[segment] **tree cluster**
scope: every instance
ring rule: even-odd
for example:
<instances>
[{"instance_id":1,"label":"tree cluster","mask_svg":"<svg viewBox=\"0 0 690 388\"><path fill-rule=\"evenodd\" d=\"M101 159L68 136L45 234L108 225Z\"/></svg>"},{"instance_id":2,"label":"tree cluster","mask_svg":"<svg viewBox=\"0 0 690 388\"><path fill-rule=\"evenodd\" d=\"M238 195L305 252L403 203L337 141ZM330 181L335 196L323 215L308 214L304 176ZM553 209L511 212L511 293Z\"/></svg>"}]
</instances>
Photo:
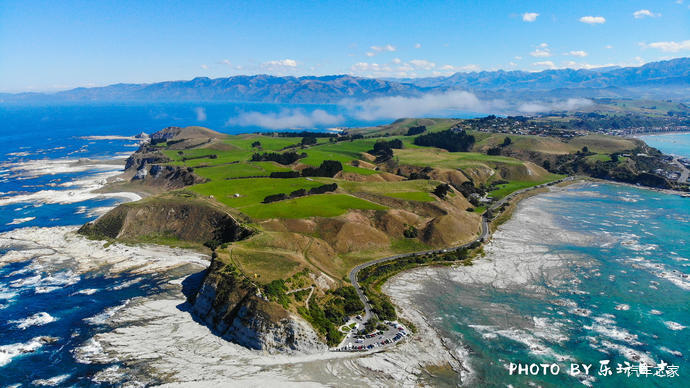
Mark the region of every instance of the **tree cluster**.
<instances>
[{"instance_id":1,"label":"tree cluster","mask_svg":"<svg viewBox=\"0 0 690 388\"><path fill-rule=\"evenodd\" d=\"M313 145L317 143L317 138L312 136L306 136L302 138L301 143L302 146L309 145Z\"/></svg>"},{"instance_id":2,"label":"tree cluster","mask_svg":"<svg viewBox=\"0 0 690 388\"><path fill-rule=\"evenodd\" d=\"M278 153L274 152L266 153L256 153L252 155L251 161L272 161L276 162L280 164L287 165L291 164L302 158L307 157L306 153L298 154L292 151L290 152Z\"/></svg>"},{"instance_id":3,"label":"tree cluster","mask_svg":"<svg viewBox=\"0 0 690 388\"><path fill-rule=\"evenodd\" d=\"M422 133L426 131L427 130L426 126L422 125L418 126L414 126L409 128L406 135L409 136L417 135Z\"/></svg>"},{"instance_id":4,"label":"tree cluster","mask_svg":"<svg viewBox=\"0 0 690 388\"><path fill-rule=\"evenodd\" d=\"M336 183L327 184L312 188L307 191L307 190L303 188L294 191L289 194L282 193L269 195L264 198L263 203L270 203L290 199L306 196L306 195L323 194L323 193L335 191L338 187Z\"/></svg>"},{"instance_id":5,"label":"tree cluster","mask_svg":"<svg viewBox=\"0 0 690 388\"><path fill-rule=\"evenodd\" d=\"M464 131L445 130L445 131L430 133L418 136L414 140L414 145L434 147L445 149L451 152L468 152L474 144L475 140L474 136L469 135Z\"/></svg>"},{"instance_id":6,"label":"tree cluster","mask_svg":"<svg viewBox=\"0 0 690 388\"><path fill-rule=\"evenodd\" d=\"M339 172L343 170L342 162L331 160L324 160L318 168L312 167L308 167L302 170L302 176L309 177L333 177Z\"/></svg>"},{"instance_id":7,"label":"tree cluster","mask_svg":"<svg viewBox=\"0 0 690 388\"><path fill-rule=\"evenodd\" d=\"M451 191L451 190L450 186L446 183L441 183L443 184L440 184L434 189L433 194L442 199L446 197L447 193Z\"/></svg>"},{"instance_id":8,"label":"tree cluster","mask_svg":"<svg viewBox=\"0 0 690 388\"><path fill-rule=\"evenodd\" d=\"M373 149L367 152L377 157L376 158L376 162L378 163L386 161L393 157L393 149L403 149L403 142L399 139L393 139L395 140L388 141L380 140L375 143Z\"/></svg>"}]
</instances>

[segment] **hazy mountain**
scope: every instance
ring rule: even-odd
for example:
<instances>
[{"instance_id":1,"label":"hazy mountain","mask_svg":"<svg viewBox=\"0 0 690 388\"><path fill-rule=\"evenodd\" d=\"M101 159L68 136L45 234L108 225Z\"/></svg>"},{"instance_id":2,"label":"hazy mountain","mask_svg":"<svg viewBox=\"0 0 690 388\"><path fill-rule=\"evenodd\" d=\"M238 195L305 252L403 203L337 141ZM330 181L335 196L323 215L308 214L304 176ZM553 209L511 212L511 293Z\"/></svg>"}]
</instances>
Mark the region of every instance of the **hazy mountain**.
<instances>
[{"instance_id":1,"label":"hazy mountain","mask_svg":"<svg viewBox=\"0 0 690 388\"><path fill-rule=\"evenodd\" d=\"M437 91L457 90L470 90L483 97L511 98L616 97L675 98L690 99L690 57L671 60L651 63L638 67L610 67L585 70L562 69L537 72L513 71L487 71L467 73L456 73L447 77L418 78L414 79L378 79L354 77L348 75L293 77L281 77L265 75L239 76L211 79L202 77L187 81L172 81L147 84L116 84L103 87L87 88L78 88L51 94L30 93L10 94L0 94L0 102L83 101L232 101L288 103L334 103L346 98L361 99L385 96L408 96Z\"/></svg>"}]
</instances>

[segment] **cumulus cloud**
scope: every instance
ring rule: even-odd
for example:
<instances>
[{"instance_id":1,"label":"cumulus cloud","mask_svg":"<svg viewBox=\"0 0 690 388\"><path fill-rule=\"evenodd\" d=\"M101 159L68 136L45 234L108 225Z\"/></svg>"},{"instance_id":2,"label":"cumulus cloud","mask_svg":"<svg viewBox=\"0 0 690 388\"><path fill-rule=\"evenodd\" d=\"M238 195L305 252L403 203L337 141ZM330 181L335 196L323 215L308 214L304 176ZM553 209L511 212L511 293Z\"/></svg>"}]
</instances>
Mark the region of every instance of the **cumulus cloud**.
<instances>
[{"instance_id":1,"label":"cumulus cloud","mask_svg":"<svg viewBox=\"0 0 690 388\"><path fill-rule=\"evenodd\" d=\"M463 91L453 91L439 94L427 94L417 97L382 97L356 102L344 100L343 104L350 110L351 114L360 119L367 120L387 119L407 117L418 117L433 114L440 114L446 112L477 112L488 111L493 108L500 107L500 102L492 102L480 101L474 94Z\"/></svg>"},{"instance_id":2,"label":"cumulus cloud","mask_svg":"<svg viewBox=\"0 0 690 388\"><path fill-rule=\"evenodd\" d=\"M372 57L378 53L383 52L394 52L397 50L396 47L391 44L385 44L387 45L379 46L371 46L370 48L372 51L366 53L367 56Z\"/></svg>"},{"instance_id":3,"label":"cumulus cloud","mask_svg":"<svg viewBox=\"0 0 690 388\"><path fill-rule=\"evenodd\" d=\"M644 48L649 48L658 49L665 52L677 52L686 50L690 50L690 40L686 40L678 42L674 41L663 41L648 43L650 44L644 43L640 43L640 46Z\"/></svg>"},{"instance_id":4,"label":"cumulus cloud","mask_svg":"<svg viewBox=\"0 0 690 388\"><path fill-rule=\"evenodd\" d=\"M203 122L204 121L207 119L205 108L201 107L197 107L193 109L196 115L197 121Z\"/></svg>"},{"instance_id":5,"label":"cumulus cloud","mask_svg":"<svg viewBox=\"0 0 690 388\"><path fill-rule=\"evenodd\" d=\"M649 10L645 9L641 9L634 12L633 15L635 19L641 19L647 17L652 17L652 18L661 16L661 14L659 13L654 13Z\"/></svg>"},{"instance_id":6,"label":"cumulus cloud","mask_svg":"<svg viewBox=\"0 0 690 388\"><path fill-rule=\"evenodd\" d=\"M530 52L530 54L531 56L536 57L550 57L551 55L550 49L546 48L545 49L539 48L538 48L534 50L536 51Z\"/></svg>"},{"instance_id":7,"label":"cumulus cloud","mask_svg":"<svg viewBox=\"0 0 690 388\"><path fill-rule=\"evenodd\" d=\"M592 100L580 98L571 98L564 101L546 102L530 102L519 105L517 109L521 112L526 113L535 113L552 111L573 110L588 106L593 104Z\"/></svg>"},{"instance_id":8,"label":"cumulus cloud","mask_svg":"<svg viewBox=\"0 0 690 388\"><path fill-rule=\"evenodd\" d=\"M416 43L414 46L415 49L417 49L421 48L421 44L420 43Z\"/></svg>"},{"instance_id":9,"label":"cumulus cloud","mask_svg":"<svg viewBox=\"0 0 690 388\"><path fill-rule=\"evenodd\" d=\"M601 24L605 23L606 19L604 17L600 16L584 16L579 19L580 22L588 24Z\"/></svg>"},{"instance_id":10,"label":"cumulus cloud","mask_svg":"<svg viewBox=\"0 0 690 388\"><path fill-rule=\"evenodd\" d=\"M208 69L208 65L204 64L201 64L200 67L205 70Z\"/></svg>"},{"instance_id":11,"label":"cumulus cloud","mask_svg":"<svg viewBox=\"0 0 690 388\"><path fill-rule=\"evenodd\" d=\"M397 58L395 58L391 61L395 64L399 64L401 63L401 59Z\"/></svg>"},{"instance_id":12,"label":"cumulus cloud","mask_svg":"<svg viewBox=\"0 0 690 388\"><path fill-rule=\"evenodd\" d=\"M418 59L414 59L409 61L414 67L426 70L431 70L437 65L433 62L427 61L428 60Z\"/></svg>"},{"instance_id":13,"label":"cumulus cloud","mask_svg":"<svg viewBox=\"0 0 690 388\"><path fill-rule=\"evenodd\" d=\"M232 65L230 60L226 59L223 59L220 63L225 65L230 66Z\"/></svg>"},{"instance_id":14,"label":"cumulus cloud","mask_svg":"<svg viewBox=\"0 0 690 388\"><path fill-rule=\"evenodd\" d=\"M581 50L576 50L568 52L567 55L582 57L585 57L589 54L585 51Z\"/></svg>"},{"instance_id":15,"label":"cumulus cloud","mask_svg":"<svg viewBox=\"0 0 690 388\"><path fill-rule=\"evenodd\" d=\"M291 59L283 59L281 60L274 60L263 63L264 68L265 67L293 67L291 68L297 67L297 63L295 60Z\"/></svg>"},{"instance_id":16,"label":"cumulus cloud","mask_svg":"<svg viewBox=\"0 0 690 388\"><path fill-rule=\"evenodd\" d=\"M527 12L522 14L522 20L526 22L534 22L540 14L538 13L531 12Z\"/></svg>"},{"instance_id":17,"label":"cumulus cloud","mask_svg":"<svg viewBox=\"0 0 690 388\"><path fill-rule=\"evenodd\" d=\"M322 126L330 126L342 123L344 119L342 115L334 115L320 109L317 109L311 112L305 112L299 109L290 109L275 113L247 112L242 113L236 117L230 119L226 122L226 126L234 125L245 126L256 126L269 129L291 129L312 128Z\"/></svg>"}]
</instances>

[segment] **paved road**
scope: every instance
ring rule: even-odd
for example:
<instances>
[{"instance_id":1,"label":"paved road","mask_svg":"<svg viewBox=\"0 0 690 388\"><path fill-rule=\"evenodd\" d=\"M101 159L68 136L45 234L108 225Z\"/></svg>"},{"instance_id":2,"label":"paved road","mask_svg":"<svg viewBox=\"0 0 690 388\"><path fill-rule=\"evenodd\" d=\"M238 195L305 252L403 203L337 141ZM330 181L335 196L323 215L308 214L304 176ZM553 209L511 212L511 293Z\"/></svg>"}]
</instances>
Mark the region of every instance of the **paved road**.
<instances>
[{"instance_id":1,"label":"paved road","mask_svg":"<svg viewBox=\"0 0 690 388\"><path fill-rule=\"evenodd\" d=\"M681 174L679 179L678 182L683 183L684 183L688 182L688 178L690 175L690 170L688 169L681 163L680 162L678 157L674 157L673 162L674 164L680 168L681 168Z\"/></svg>"},{"instance_id":2,"label":"paved road","mask_svg":"<svg viewBox=\"0 0 690 388\"><path fill-rule=\"evenodd\" d=\"M375 260L361 264L352 269L349 275L350 282L354 286L359 297L365 307L365 314L363 317L362 322L367 322L371 316L371 309L367 299L357 280L357 274L363 269L378 264L403 258L451 252L466 248L476 242L483 242L488 236L490 234L487 217L482 217L482 222L481 224L482 230L479 236L473 241L451 248L431 250L415 252L387 257Z\"/></svg>"},{"instance_id":3,"label":"paved road","mask_svg":"<svg viewBox=\"0 0 690 388\"><path fill-rule=\"evenodd\" d=\"M357 275L363 269L378 264L403 258L417 256L421 256L429 254L436 254L457 251L468 247L477 242L481 243L486 241L490 235L489 220L484 216L482 216L481 231L480 236L470 242L451 248L422 251L403 254L378 259L358 265L351 270L349 274L349 278L365 308L365 314L362 320L363 323L367 322L372 315L371 308L365 295L358 282ZM495 210L514 197L520 194L533 189L549 186L559 183L566 180L573 180L572 176L564 179L527 188L516 191L506 196L489 207L489 210Z\"/></svg>"}]
</instances>

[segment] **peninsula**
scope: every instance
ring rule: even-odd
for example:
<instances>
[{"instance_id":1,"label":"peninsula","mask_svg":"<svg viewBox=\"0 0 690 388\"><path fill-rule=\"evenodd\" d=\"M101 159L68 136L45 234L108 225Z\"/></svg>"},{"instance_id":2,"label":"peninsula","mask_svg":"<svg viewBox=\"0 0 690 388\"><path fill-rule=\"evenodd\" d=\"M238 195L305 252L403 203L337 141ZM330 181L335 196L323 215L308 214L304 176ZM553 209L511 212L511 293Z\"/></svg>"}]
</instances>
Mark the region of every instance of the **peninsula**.
<instances>
[{"instance_id":1,"label":"peninsula","mask_svg":"<svg viewBox=\"0 0 690 388\"><path fill-rule=\"evenodd\" d=\"M227 135L202 127L166 128L155 133L127 159L124 174L105 189L146 193L146 199L123 204L79 230L91 238L137 244L151 243L190 248L210 254L213 259L199 287L188 296L194 315L222 338L250 348L271 352L362 351L388 347L415 331L414 325L399 318L389 298L380 289L391 275L419 265L470 264L493 227L505 220L514 200L527 190L557 183L576 175L607 179L666 189L688 190L687 183L670 179L682 166L639 140L562 128L553 118L502 118L491 116L479 119L404 119L380 127L347 129L341 132L285 132Z\"/></svg>"}]
</instances>

